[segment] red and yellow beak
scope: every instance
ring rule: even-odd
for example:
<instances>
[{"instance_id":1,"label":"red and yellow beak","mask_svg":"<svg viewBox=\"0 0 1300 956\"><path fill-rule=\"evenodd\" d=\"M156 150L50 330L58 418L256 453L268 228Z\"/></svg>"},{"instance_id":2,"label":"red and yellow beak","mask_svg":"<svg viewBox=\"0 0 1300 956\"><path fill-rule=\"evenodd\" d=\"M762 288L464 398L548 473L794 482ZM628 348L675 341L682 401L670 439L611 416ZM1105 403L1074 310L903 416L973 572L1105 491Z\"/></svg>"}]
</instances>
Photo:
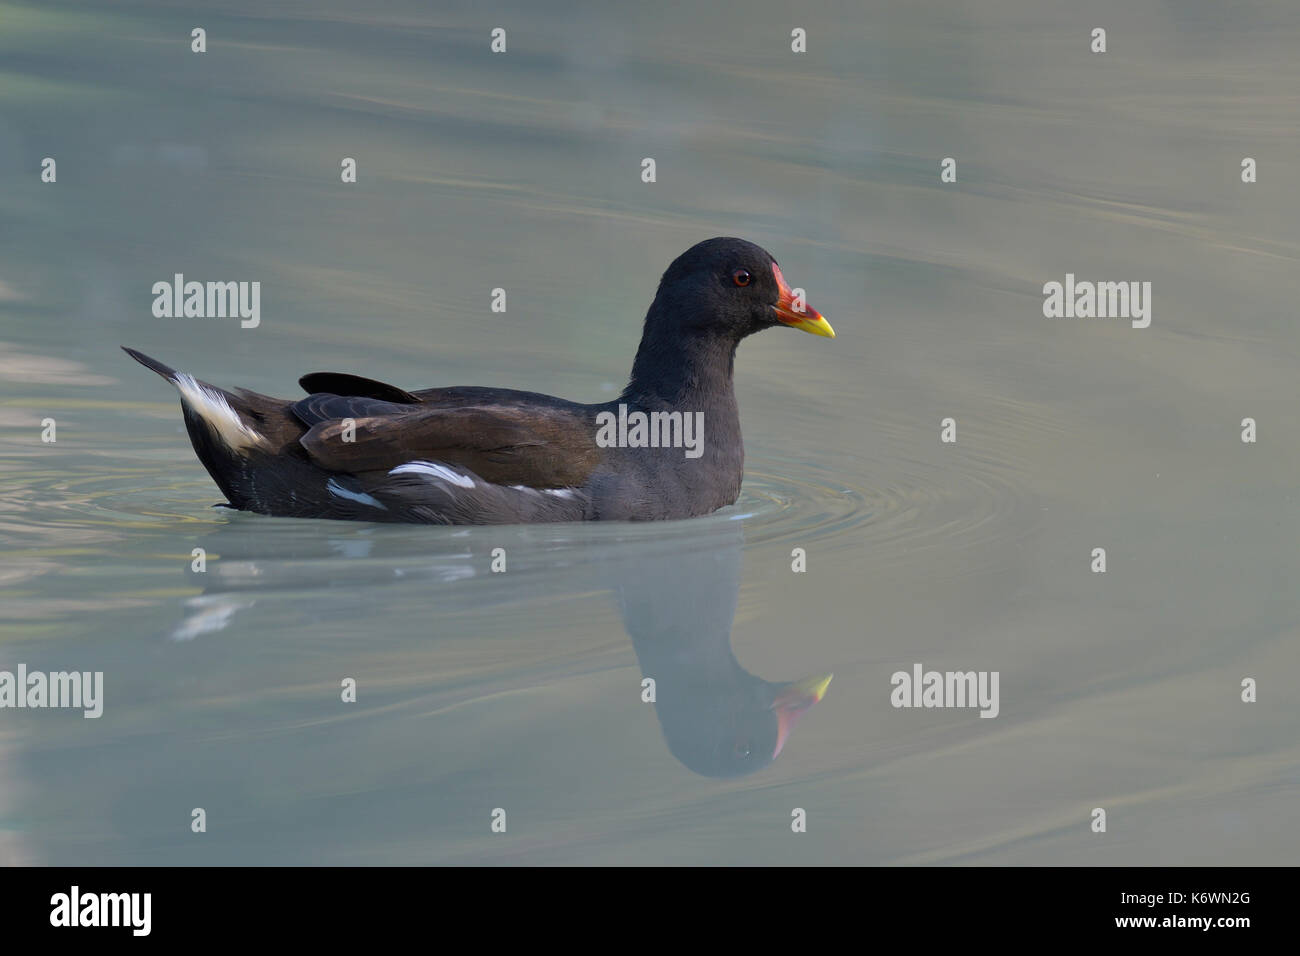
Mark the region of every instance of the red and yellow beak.
<instances>
[{"instance_id":1,"label":"red and yellow beak","mask_svg":"<svg viewBox=\"0 0 1300 956\"><path fill-rule=\"evenodd\" d=\"M823 698L833 674L809 677L786 685L773 701L772 709L777 715L778 731L775 749L772 755L773 760L779 755L790 733L800 716Z\"/></svg>"},{"instance_id":2,"label":"red and yellow beak","mask_svg":"<svg viewBox=\"0 0 1300 956\"><path fill-rule=\"evenodd\" d=\"M832 327L821 314L796 296L784 278L778 265L774 263L772 267L779 291L778 301L774 307L778 320L784 324L812 334L834 338L835 333Z\"/></svg>"}]
</instances>

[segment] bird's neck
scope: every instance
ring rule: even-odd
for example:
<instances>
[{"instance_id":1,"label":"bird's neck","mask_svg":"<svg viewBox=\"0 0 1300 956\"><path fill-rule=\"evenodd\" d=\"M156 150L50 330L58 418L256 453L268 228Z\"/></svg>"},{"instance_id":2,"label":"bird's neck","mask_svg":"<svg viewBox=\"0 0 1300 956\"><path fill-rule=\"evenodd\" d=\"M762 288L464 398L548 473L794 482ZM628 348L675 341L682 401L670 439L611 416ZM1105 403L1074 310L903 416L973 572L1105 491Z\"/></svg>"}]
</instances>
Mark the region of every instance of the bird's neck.
<instances>
[{"instance_id":1,"label":"bird's neck","mask_svg":"<svg viewBox=\"0 0 1300 956\"><path fill-rule=\"evenodd\" d=\"M689 514L704 514L735 502L743 479L744 451L737 405L733 387L733 369L737 340L704 330L657 331L661 324L648 321L626 389L617 401L647 412L679 412L696 422L702 445L698 457L679 459L670 467L682 473L682 480L692 484Z\"/></svg>"},{"instance_id":2,"label":"bird's neck","mask_svg":"<svg viewBox=\"0 0 1300 956\"><path fill-rule=\"evenodd\" d=\"M643 338L635 358L629 381L621 400L649 407L664 407L676 410L711 412L733 418L736 407L733 385L734 360L737 343L731 339L706 333L684 336L677 334L671 336L655 335L648 332Z\"/></svg>"}]
</instances>

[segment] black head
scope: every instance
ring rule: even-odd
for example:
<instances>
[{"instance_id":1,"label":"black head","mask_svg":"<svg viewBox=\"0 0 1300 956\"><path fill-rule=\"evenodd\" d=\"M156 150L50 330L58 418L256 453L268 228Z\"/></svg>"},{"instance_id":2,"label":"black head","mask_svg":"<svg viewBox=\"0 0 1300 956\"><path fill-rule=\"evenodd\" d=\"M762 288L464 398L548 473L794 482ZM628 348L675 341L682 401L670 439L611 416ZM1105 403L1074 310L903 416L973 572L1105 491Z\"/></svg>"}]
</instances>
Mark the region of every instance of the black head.
<instances>
[{"instance_id":1,"label":"black head","mask_svg":"<svg viewBox=\"0 0 1300 956\"><path fill-rule=\"evenodd\" d=\"M759 246L739 238L721 237L700 242L674 260L662 277L651 316L666 332L684 335L716 335L735 341L766 328L785 325L823 336L834 337L832 326L788 286L774 258Z\"/></svg>"}]
</instances>

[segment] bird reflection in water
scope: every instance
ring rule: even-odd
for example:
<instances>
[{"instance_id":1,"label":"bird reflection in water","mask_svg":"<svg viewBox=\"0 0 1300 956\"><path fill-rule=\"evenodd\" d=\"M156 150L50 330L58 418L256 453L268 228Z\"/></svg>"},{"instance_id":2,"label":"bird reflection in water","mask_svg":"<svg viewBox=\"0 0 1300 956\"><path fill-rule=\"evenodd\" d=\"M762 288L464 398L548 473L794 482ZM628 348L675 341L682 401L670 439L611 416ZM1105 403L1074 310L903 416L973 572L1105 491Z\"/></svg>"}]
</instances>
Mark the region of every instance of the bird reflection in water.
<instances>
[{"instance_id":1,"label":"bird reflection in water","mask_svg":"<svg viewBox=\"0 0 1300 956\"><path fill-rule=\"evenodd\" d=\"M784 682L767 681L744 670L732 650L732 631L738 601L744 533L739 521L714 519L693 524L690 534L677 533L619 545L612 560L586 561L581 531L562 535L562 548L575 562L562 570L564 589L574 594L595 587L612 590L644 677L654 681L653 706L670 752L689 770L708 777L737 777L767 767L781 754L797 721L826 694L830 673ZM268 555L265 539L234 523L201 541L208 552L222 557L202 578L204 593L185 601L186 615L171 631L173 640L188 640L228 628L256 604L257 591L302 587L302 560L335 557L389 559L375 562L376 577L363 581L350 571L351 585L378 588L400 581L427 579L435 591L479 575L491 563L490 548L499 542L459 532L454 549L436 557L426 552L408 561L386 552L384 536L345 539L301 537ZM556 549L524 536L509 547L511 599L556 592L556 580L538 572L556 569ZM607 536L593 542L592 553L610 554ZM260 558L246 557L256 543Z\"/></svg>"},{"instance_id":2,"label":"bird reflection in water","mask_svg":"<svg viewBox=\"0 0 1300 956\"><path fill-rule=\"evenodd\" d=\"M633 644L644 676L655 680L655 709L669 750L686 768L705 776L730 777L748 774L768 765L781 753L797 720L824 696L832 675L827 674L790 682L770 682L747 672L737 661L730 642L738 598L743 537L738 522L728 522L697 538L656 543L631 563L615 585L624 624Z\"/></svg>"}]
</instances>

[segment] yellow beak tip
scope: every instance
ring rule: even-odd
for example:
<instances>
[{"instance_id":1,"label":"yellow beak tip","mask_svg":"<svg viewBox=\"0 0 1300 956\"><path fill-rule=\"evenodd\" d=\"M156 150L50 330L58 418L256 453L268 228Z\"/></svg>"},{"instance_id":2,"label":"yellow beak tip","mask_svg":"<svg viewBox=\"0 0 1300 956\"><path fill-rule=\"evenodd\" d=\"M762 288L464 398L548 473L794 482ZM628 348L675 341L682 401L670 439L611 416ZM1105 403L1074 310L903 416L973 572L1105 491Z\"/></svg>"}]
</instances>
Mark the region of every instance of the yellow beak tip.
<instances>
[{"instance_id":1,"label":"yellow beak tip","mask_svg":"<svg viewBox=\"0 0 1300 956\"><path fill-rule=\"evenodd\" d=\"M819 316L815 319L801 318L797 321L790 321L783 319L790 327L813 334L834 339L836 335L834 329L824 317Z\"/></svg>"},{"instance_id":2,"label":"yellow beak tip","mask_svg":"<svg viewBox=\"0 0 1300 956\"><path fill-rule=\"evenodd\" d=\"M809 322L804 326L805 330L815 334L833 339L836 337L836 333L828 321L823 317L819 316L815 321Z\"/></svg>"},{"instance_id":3,"label":"yellow beak tip","mask_svg":"<svg viewBox=\"0 0 1300 956\"><path fill-rule=\"evenodd\" d=\"M820 702L824 696L827 688L833 678L833 674L809 676L793 683L791 689L801 695L811 698L813 702Z\"/></svg>"},{"instance_id":4,"label":"yellow beak tip","mask_svg":"<svg viewBox=\"0 0 1300 956\"><path fill-rule=\"evenodd\" d=\"M819 702L824 695L829 684L833 678L833 674L827 674L823 679L819 681L815 687L814 694ZM832 331L831 337L835 337Z\"/></svg>"}]
</instances>

